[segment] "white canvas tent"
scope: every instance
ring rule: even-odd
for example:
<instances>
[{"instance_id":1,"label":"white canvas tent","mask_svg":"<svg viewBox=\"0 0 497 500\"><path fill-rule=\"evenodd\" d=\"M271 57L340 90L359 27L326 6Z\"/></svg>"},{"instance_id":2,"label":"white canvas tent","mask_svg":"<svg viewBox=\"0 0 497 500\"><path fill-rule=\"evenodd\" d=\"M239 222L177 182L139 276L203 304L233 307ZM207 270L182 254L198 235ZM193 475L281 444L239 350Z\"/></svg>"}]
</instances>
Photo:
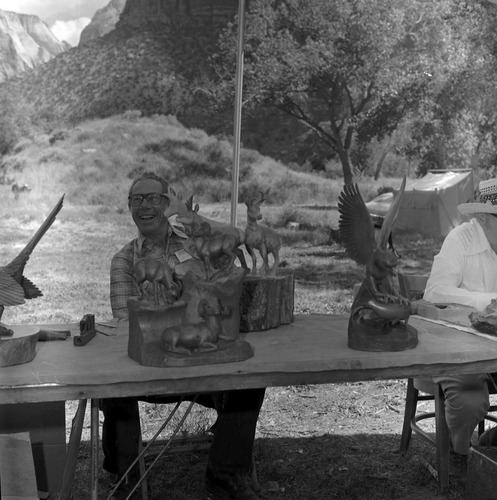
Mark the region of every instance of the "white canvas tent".
<instances>
[{"instance_id":1,"label":"white canvas tent","mask_svg":"<svg viewBox=\"0 0 497 500\"><path fill-rule=\"evenodd\" d=\"M407 230L430 236L446 236L450 230L466 220L457 210L457 205L473 200L474 196L474 179L472 171L456 172L450 171L442 173L429 173L420 179L408 181L403 197L397 220L394 227L396 229ZM374 220L376 215L383 218L395 195L388 193L377 198L366 204Z\"/></svg>"}]
</instances>

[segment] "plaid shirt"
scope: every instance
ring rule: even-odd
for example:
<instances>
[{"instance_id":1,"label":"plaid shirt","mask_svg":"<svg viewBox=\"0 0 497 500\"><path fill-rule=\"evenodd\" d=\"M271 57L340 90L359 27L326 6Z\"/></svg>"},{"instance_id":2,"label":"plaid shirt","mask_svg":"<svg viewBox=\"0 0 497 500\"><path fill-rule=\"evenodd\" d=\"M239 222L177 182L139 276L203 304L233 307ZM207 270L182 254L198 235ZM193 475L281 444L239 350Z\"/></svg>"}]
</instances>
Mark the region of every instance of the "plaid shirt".
<instances>
[{"instance_id":1,"label":"plaid shirt","mask_svg":"<svg viewBox=\"0 0 497 500\"><path fill-rule=\"evenodd\" d=\"M133 269L135 262L141 258L148 257L167 263L174 270L179 263L176 252L183 250L183 238L175 232L170 229L166 249L158 245L152 240L146 238L141 234L136 238L127 244L118 252L114 256L111 262L110 281L110 298L112 311L114 318L128 320L127 300L131 297L138 296L138 291L133 278ZM152 285L147 281L144 285L146 289Z\"/></svg>"}]
</instances>

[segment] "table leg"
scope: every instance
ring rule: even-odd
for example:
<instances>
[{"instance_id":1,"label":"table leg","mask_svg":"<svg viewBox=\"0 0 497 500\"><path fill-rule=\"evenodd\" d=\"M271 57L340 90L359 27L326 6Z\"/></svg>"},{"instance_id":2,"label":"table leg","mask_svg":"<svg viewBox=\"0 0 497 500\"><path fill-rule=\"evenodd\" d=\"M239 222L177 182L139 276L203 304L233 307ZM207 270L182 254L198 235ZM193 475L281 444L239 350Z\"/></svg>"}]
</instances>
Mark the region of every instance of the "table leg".
<instances>
[{"instance_id":1,"label":"table leg","mask_svg":"<svg viewBox=\"0 0 497 500\"><path fill-rule=\"evenodd\" d=\"M99 464L98 456L99 440L99 399L91 399L91 433L90 468L91 478L90 476L91 486L91 500L98 500L98 486Z\"/></svg>"},{"instance_id":2,"label":"table leg","mask_svg":"<svg viewBox=\"0 0 497 500\"><path fill-rule=\"evenodd\" d=\"M65 463L61 488L58 498L60 500L71 500L71 492L74 480L76 466L81 440L82 430L87 403L87 400L79 400L78 408L72 422L71 431L67 452L66 465Z\"/></svg>"}]
</instances>

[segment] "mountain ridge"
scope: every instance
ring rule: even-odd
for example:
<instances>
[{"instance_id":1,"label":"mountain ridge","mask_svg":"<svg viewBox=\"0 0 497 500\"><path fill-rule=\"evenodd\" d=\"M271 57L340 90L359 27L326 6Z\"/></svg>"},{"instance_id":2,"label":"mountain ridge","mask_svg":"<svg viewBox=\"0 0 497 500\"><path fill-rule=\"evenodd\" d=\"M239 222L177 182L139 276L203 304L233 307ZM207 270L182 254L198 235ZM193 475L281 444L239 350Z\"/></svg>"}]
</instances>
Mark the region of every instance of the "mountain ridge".
<instances>
[{"instance_id":1,"label":"mountain ridge","mask_svg":"<svg viewBox=\"0 0 497 500\"><path fill-rule=\"evenodd\" d=\"M97 37L59 54L44 64L11 78L0 85L0 92L15 93L31 104L37 113L52 115L56 119L72 122L87 118L108 116L130 109L138 110L145 114L176 114L184 104L183 99L190 100L188 85L205 67L222 26L221 19L226 23L236 13L236 6L230 0L231 8L226 10L227 0L188 0L178 3L174 0L128 0L115 28L103 36ZM217 3L221 5L220 11L215 10Z\"/></svg>"},{"instance_id":2,"label":"mountain ridge","mask_svg":"<svg viewBox=\"0 0 497 500\"><path fill-rule=\"evenodd\" d=\"M78 45L83 45L91 40L105 35L114 29L125 6L127 0L111 0L106 6L96 11L89 24L85 27L81 33L79 43Z\"/></svg>"},{"instance_id":3,"label":"mountain ridge","mask_svg":"<svg viewBox=\"0 0 497 500\"><path fill-rule=\"evenodd\" d=\"M233 129L233 107L214 113L206 106L201 79L211 71L209 59L214 52L218 37L226 23L235 20L238 4L230 0L127 0L114 30L63 52L46 63L0 84L0 99L6 95L8 99L26 103L33 111L33 115L50 123L65 122L74 124L86 119L103 118L130 110L140 112L146 116L157 114L174 115L187 127L203 129L210 134L232 135ZM285 137L295 137L305 132L304 126L278 114L272 108L259 111L257 118L243 117L243 143L248 147L253 147L266 154L294 161L295 140Z\"/></svg>"},{"instance_id":4,"label":"mountain ridge","mask_svg":"<svg viewBox=\"0 0 497 500\"><path fill-rule=\"evenodd\" d=\"M0 81L4 81L12 77L46 62L69 48L68 44L57 39L48 26L37 16L17 13L5 10L0 10Z\"/></svg>"}]
</instances>

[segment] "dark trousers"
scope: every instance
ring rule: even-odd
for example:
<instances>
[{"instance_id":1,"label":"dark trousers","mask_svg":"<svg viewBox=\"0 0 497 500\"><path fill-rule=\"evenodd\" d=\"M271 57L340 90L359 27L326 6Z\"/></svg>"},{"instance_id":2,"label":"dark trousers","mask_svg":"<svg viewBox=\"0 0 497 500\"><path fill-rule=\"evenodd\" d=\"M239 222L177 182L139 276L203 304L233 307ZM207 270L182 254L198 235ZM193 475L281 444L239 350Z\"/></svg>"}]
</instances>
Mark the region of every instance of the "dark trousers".
<instances>
[{"instance_id":1,"label":"dark trousers","mask_svg":"<svg viewBox=\"0 0 497 500\"><path fill-rule=\"evenodd\" d=\"M196 402L206 407L216 409L218 416L214 430L214 437L209 453L209 466L217 473L240 473L249 472L251 467L256 426L266 389L249 389L199 395ZM153 397L123 398L101 399L101 409L104 415L102 442L104 457L103 468L111 473L123 474L138 454L141 433L138 402L142 401L158 404L176 403L180 398L176 396L167 397L155 396ZM137 475L137 467L132 472L133 477ZM189 395L186 399L191 400L195 395Z\"/></svg>"}]
</instances>

